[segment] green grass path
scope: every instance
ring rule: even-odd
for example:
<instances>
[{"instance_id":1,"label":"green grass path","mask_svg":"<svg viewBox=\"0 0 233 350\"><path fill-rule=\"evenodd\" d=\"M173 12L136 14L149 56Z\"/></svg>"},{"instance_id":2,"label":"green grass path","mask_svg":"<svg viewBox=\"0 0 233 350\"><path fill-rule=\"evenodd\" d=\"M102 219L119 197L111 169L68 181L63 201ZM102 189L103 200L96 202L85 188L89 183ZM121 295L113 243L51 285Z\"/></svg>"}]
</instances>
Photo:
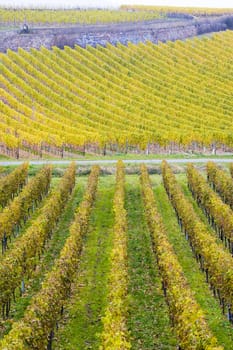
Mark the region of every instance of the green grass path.
<instances>
[{"instance_id":1,"label":"green grass path","mask_svg":"<svg viewBox=\"0 0 233 350\"><path fill-rule=\"evenodd\" d=\"M67 306L65 314L65 320L58 331L56 337L53 348L56 349L77 350L98 349L100 342L100 336L102 329L101 317L104 315L106 305L107 291L107 280L110 267L110 254L112 246L112 229L114 220L113 211L113 197L115 189L115 176L109 176L107 177L100 177L95 205L91 215L90 226L88 233L84 240L84 246L80 261L80 267L78 272L77 279L74 285L72 296Z\"/></svg>"},{"instance_id":2,"label":"green grass path","mask_svg":"<svg viewBox=\"0 0 233 350\"><path fill-rule=\"evenodd\" d=\"M189 284L195 295L196 299L202 308L206 316L209 326L211 330L218 340L219 344L223 345L226 350L233 350L233 328L227 320L222 314L218 301L213 297L207 283L206 284L204 274L200 271L199 266L193 255L190 247L178 225L176 217L172 207L168 199L164 188L161 182L161 177L155 176L151 176L152 182L156 185L154 189L155 196L158 208L163 218L165 226L167 230L170 243L172 244Z\"/></svg>"},{"instance_id":3,"label":"green grass path","mask_svg":"<svg viewBox=\"0 0 233 350\"><path fill-rule=\"evenodd\" d=\"M143 213L143 204L140 189L139 176L126 176L126 206L128 218L128 249L129 271L129 303L130 305L128 321L128 327L131 333L131 342L133 350L145 350L164 349L168 350L175 349L176 341L172 333L171 325L169 321L168 310L161 288L161 281L159 277L154 254L152 250L150 235L148 231Z\"/></svg>"}]
</instances>

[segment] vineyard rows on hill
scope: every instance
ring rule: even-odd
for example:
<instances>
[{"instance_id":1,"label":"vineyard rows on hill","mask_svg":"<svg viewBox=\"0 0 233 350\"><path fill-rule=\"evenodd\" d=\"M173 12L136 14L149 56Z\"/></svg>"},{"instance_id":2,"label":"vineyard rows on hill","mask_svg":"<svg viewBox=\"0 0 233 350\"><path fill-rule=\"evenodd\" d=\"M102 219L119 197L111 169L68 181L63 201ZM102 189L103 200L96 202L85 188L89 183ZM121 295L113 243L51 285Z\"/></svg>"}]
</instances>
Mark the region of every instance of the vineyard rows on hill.
<instances>
[{"instance_id":1,"label":"vineyard rows on hill","mask_svg":"<svg viewBox=\"0 0 233 350\"><path fill-rule=\"evenodd\" d=\"M26 22L30 25L38 26L39 25L51 25L84 24L116 23L155 20L163 18L167 15L155 10L151 12L145 11L137 11L115 10L91 9L87 10L69 9L34 9L16 8L18 9L10 8L0 8L0 22L4 25L21 25Z\"/></svg>"},{"instance_id":2,"label":"vineyard rows on hill","mask_svg":"<svg viewBox=\"0 0 233 350\"><path fill-rule=\"evenodd\" d=\"M189 8L161 6L163 7L155 6L146 6L124 5L115 10L105 9L57 9L40 9L14 8L0 7L0 21L2 25L12 25L16 26L26 22L30 25L38 26L39 25L45 26L50 25L62 25L93 24L110 23L133 22L163 19L167 17L180 18L192 18L191 16L195 16L199 17L204 16L219 16L233 13L233 8L226 9L216 8Z\"/></svg>"},{"instance_id":3,"label":"vineyard rows on hill","mask_svg":"<svg viewBox=\"0 0 233 350\"><path fill-rule=\"evenodd\" d=\"M233 180L231 176L232 164L229 168L221 169L209 161L202 175L191 163L187 168L187 173L175 175L166 161L162 162L161 175L150 175L145 165L141 166L140 175L127 175L123 161L118 161L115 175L102 176L99 166L93 166L89 176L76 176L75 164L71 163L60 178L55 178L51 165L41 168L31 179L27 179L28 165L24 164L8 174L2 169L0 182L8 184L5 191L15 193L2 204L0 220L4 220L2 243L6 234L10 240L4 247L0 256L0 350L53 349L96 349L114 350L131 349L140 350L149 349L214 350L233 350L233 303L232 296L233 276L232 253L223 235L216 235L217 218L216 213L226 206L232 218L233 214L230 204L224 203L218 193L227 198L226 182L231 195ZM10 211L18 217L13 226L11 216L7 217L5 213ZM16 193L15 174L21 174ZM207 220L198 205L202 208L211 220ZM223 174L214 181L213 173ZM27 223L22 213L27 213Z\"/></svg>"},{"instance_id":4,"label":"vineyard rows on hill","mask_svg":"<svg viewBox=\"0 0 233 350\"><path fill-rule=\"evenodd\" d=\"M209 7L211 8L199 7L186 7L164 6L142 5L122 5L121 8L125 10L132 11L146 11L151 12L155 11L160 13L163 14L188 14L194 16L219 16L233 13L233 8L217 8Z\"/></svg>"},{"instance_id":5,"label":"vineyard rows on hill","mask_svg":"<svg viewBox=\"0 0 233 350\"><path fill-rule=\"evenodd\" d=\"M64 50L54 47L51 51L44 48L38 50L32 49L28 52L20 49L16 52L8 50L7 54L1 54L1 77L0 152L17 157L26 152L40 156L44 154L56 154L62 156L68 151L72 153L127 152L143 151L157 153L163 150L172 152L176 150L181 152L185 150L200 151L210 147L214 152L219 147L230 150L233 146L233 124L232 75L233 31L226 31L214 35L210 38L206 38L155 44L150 42L115 46L109 44L105 47L98 46L94 48L89 46L84 49L77 46L73 49L65 46Z\"/></svg>"}]
</instances>

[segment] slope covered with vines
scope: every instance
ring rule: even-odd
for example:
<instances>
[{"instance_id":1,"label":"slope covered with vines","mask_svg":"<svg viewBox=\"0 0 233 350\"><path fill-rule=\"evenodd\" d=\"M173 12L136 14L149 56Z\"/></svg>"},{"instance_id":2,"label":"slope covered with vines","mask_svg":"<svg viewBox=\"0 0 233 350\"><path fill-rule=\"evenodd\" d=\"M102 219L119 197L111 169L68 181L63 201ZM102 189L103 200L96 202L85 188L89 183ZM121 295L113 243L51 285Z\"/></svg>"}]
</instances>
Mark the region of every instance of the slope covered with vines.
<instances>
[{"instance_id":1,"label":"slope covered with vines","mask_svg":"<svg viewBox=\"0 0 233 350\"><path fill-rule=\"evenodd\" d=\"M2 24L11 24L18 25L26 22L32 25L57 25L68 24L72 25L83 24L117 23L120 22L130 22L152 20L162 18L166 16L155 10L153 12L143 11L138 12L132 11L127 11L123 9L119 10L119 9L81 9L45 9L11 8L2 8L0 10L0 16Z\"/></svg>"},{"instance_id":2,"label":"slope covered with vines","mask_svg":"<svg viewBox=\"0 0 233 350\"><path fill-rule=\"evenodd\" d=\"M232 74L233 32L227 31L208 38L188 40L184 42L179 41L156 45L149 42L145 44L112 45L82 48L78 47L61 50L55 47L50 51L44 48L39 50L31 49L30 53L19 48L18 53L8 50L7 54L1 54L2 67L1 84L0 144L2 152L18 156L21 149L41 155L45 152L63 155L66 150L73 152L78 150L83 152L105 150L117 151L121 150L128 151L138 149L154 152L168 147L172 150L202 149L209 146L214 150L218 147L233 148L233 129Z\"/></svg>"},{"instance_id":3,"label":"slope covered with vines","mask_svg":"<svg viewBox=\"0 0 233 350\"><path fill-rule=\"evenodd\" d=\"M187 14L195 16L219 16L233 13L233 8L225 8L203 7L187 7L167 6L163 6L143 5L122 5L121 8L122 9L130 11L143 11L154 12L152 11L158 12L162 14L171 14L175 15L183 14Z\"/></svg>"}]
</instances>

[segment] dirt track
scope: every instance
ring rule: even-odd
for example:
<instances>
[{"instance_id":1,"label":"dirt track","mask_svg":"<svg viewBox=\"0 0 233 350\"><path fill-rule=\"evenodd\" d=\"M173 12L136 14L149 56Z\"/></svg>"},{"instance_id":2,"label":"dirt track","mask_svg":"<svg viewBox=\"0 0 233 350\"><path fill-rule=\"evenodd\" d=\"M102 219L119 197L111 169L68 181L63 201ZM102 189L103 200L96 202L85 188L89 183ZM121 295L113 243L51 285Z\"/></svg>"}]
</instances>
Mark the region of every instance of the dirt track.
<instances>
[{"instance_id":1,"label":"dirt track","mask_svg":"<svg viewBox=\"0 0 233 350\"><path fill-rule=\"evenodd\" d=\"M209 161L212 161L218 163L233 163L233 155L232 158L199 158L191 159L193 158L179 159L167 159L167 162L172 163L178 164L197 163L205 163ZM77 165L92 165L97 164L99 165L116 164L118 160L79 160L75 161ZM73 160L52 160L54 161L46 160L32 160L34 161L29 161L30 165L41 165L45 164L64 165L68 164ZM159 164L163 161L160 159L145 159L143 160L122 160L127 164L143 164L141 163L150 164ZM19 165L26 161L26 160L22 161L1 161L0 164L1 166L18 165Z\"/></svg>"}]
</instances>

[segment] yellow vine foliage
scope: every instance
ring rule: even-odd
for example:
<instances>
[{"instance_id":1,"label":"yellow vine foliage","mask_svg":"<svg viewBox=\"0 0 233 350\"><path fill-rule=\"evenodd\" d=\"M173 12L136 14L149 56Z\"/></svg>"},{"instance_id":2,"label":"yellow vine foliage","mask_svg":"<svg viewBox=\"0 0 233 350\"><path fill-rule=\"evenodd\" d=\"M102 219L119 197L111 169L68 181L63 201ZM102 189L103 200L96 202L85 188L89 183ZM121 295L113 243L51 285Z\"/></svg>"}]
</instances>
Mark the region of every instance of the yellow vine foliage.
<instances>
[{"instance_id":1,"label":"yellow vine foliage","mask_svg":"<svg viewBox=\"0 0 233 350\"><path fill-rule=\"evenodd\" d=\"M187 350L201 349L205 350L209 349L222 349L222 347L218 347L216 338L214 337L209 329L202 310L197 303L193 294L185 278L181 267L171 245L168 240L164 225L161 217L157 209L150 181L146 167L142 165L141 170L141 181L145 210L148 224L153 242L154 249L163 282L163 289L168 302L172 322L174 326L178 339L180 347Z\"/></svg>"},{"instance_id":2,"label":"yellow vine foliage","mask_svg":"<svg viewBox=\"0 0 233 350\"><path fill-rule=\"evenodd\" d=\"M83 24L115 23L128 22L143 21L157 19L165 17L158 11L148 12L147 10L138 12L132 11L121 10L85 9L86 10L78 9L28 9L20 8L16 9L6 8L0 8L0 16L2 24L11 24L18 25L26 22L30 24L43 25L51 24L55 25L68 24L74 25Z\"/></svg>"},{"instance_id":3,"label":"yellow vine foliage","mask_svg":"<svg viewBox=\"0 0 233 350\"><path fill-rule=\"evenodd\" d=\"M10 305L11 300L16 288L19 286L21 281L30 276L38 261L43 251L45 244L49 239L59 220L59 218L70 195L75 184L75 173L76 167L73 162L66 171L57 188L54 189L43 207L39 216L34 220L30 226L17 240L14 246L10 250L6 252L1 262L0 271L0 303L3 316L6 314L6 304ZM9 280L9 272L11 277ZM8 305L8 313L10 308Z\"/></svg>"},{"instance_id":4,"label":"yellow vine foliage","mask_svg":"<svg viewBox=\"0 0 233 350\"><path fill-rule=\"evenodd\" d=\"M25 163L18 167L7 176L3 177L0 181L0 206L3 207L16 195L18 194L26 183L28 174L28 163Z\"/></svg>"},{"instance_id":5,"label":"yellow vine foliage","mask_svg":"<svg viewBox=\"0 0 233 350\"><path fill-rule=\"evenodd\" d=\"M225 172L218 167L214 162L208 162L206 166L207 173L207 177L208 181L212 186L214 190L218 192L225 203L227 203L233 210L233 181L231 177Z\"/></svg>"},{"instance_id":6,"label":"yellow vine foliage","mask_svg":"<svg viewBox=\"0 0 233 350\"><path fill-rule=\"evenodd\" d=\"M142 5L123 5L122 4L121 9L131 11L143 11L154 12L162 14L174 13L177 14L189 14L195 16L219 16L223 15L232 14L233 12L233 8L222 8L194 7L188 7L168 6L164 6Z\"/></svg>"},{"instance_id":7,"label":"yellow vine foliage","mask_svg":"<svg viewBox=\"0 0 233 350\"><path fill-rule=\"evenodd\" d=\"M47 349L48 339L49 334L54 328L57 320L59 319L63 305L70 292L71 284L78 267L79 263L82 246L82 239L87 230L90 213L93 205L97 188L99 171L99 166L94 166L89 177L86 191L83 199L77 211L73 222L70 227L70 234L65 243L62 249L59 257L56 261L51 271L46 276L40 290L32 299L30 304L27 308L22 319L14 324L11 330L0 342L0 350L23 349Z\"/></svg>"},{"instance_id":8,"label":"yellow vine foliage","mask_svg":"<svg viewBox=\"0 0 233 350\"><path fill-rule=\"evenodd\" d=\"M0 114L0 143L13 149L26 147L30 150L55 147L70 150L92 144L100 147L116 145L121 149L136 147L143 150L151 144L164 147L173 144L181 147L210 146L233 146L233 92L232 77L233 31L226 31L205 38L154 44L150 42L125 46L121 44L82 48L77 46L73 49L66 47L62 50L55 47L51 50L43 48L39 50L31 49L29 53L22 49L15 52L8 50L7 54L0 54L2 64Z\"/></svg>"},{"instance_id":9,"label":"yellow vine foliage","mask_svg":"<svg viewBox=\"0 0 233 350\"><path fill-rule=\"evenodd\" d=\"M228 239L230 252L233 252L233 239L232 235L233 229L233 213L230 207L222 201L220 197L212 190L208 184L195 167L190 163L187 168L187 175L189 187L194 197L197 201L199 205L203 208L210 219L212 219L221 232L221 236L222 240L225 236ZM217 173L221 170L219 170L209 163L208 166L208 172L209 176L212 169ZM223 185L224 174L219 180ZM233 181L229 178L230 185ZM229 195L232 196L232 194L229 190ZM233 191L233 185L232 188Z\"/></svg>"},{"instance_id":10,"label":"yellow vine foliage","mask_svg":"<svg viewBox=\"0 0 233 350\"><path fill-rule=\"evenodd\" d=\"M232 257L230 253L224 249L224 247L218 244L215 237L210 233L208 231L204 223L199 218L194 210L192 205L185 197L180 186L178 184L176 178L167 162L163 161L162 165L163 181L166 190L169 198L176 212L181 229L185 232L186 236L189 240L192 247L195 252L195 256L200 264L201 268L206 274L207 279L213 289L219 293L219 297L224 312L225 310L224 306L228 305L231 311L233 304L232 286L233 284L233 274Z\"/></svg>"}]
</instances>

